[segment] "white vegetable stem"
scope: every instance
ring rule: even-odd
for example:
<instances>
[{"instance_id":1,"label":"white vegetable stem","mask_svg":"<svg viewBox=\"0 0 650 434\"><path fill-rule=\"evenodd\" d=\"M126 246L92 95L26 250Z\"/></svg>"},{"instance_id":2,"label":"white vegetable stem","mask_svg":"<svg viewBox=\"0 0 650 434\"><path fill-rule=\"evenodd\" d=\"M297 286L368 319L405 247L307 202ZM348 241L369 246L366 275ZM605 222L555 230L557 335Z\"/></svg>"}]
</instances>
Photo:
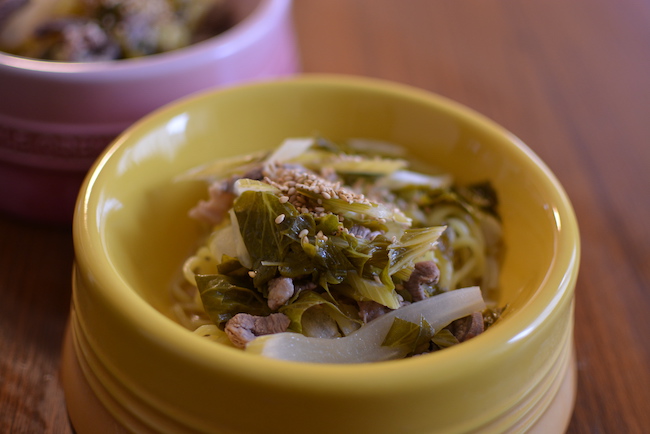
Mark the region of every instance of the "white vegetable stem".
<instances>
[{"instance_id":1,"label":"white vegetable stem","mask_svg":"<svg viewBox=\"0 0 650 434\"><path fill-rule=\"evenodd\" d=\"M248 344L246 351L257 353L270 358L305 362L324 363L363 363L402 358L407 354L408 348L384 347L382 344L395 318L419 324L421 316L437 331L457 319L485 309L485 304L479 287L468 287L437 295L390 312L370 322L346 337L332 339L307 337L297 333L281 333L258 337Z\"/></svg>"}]
</instances>

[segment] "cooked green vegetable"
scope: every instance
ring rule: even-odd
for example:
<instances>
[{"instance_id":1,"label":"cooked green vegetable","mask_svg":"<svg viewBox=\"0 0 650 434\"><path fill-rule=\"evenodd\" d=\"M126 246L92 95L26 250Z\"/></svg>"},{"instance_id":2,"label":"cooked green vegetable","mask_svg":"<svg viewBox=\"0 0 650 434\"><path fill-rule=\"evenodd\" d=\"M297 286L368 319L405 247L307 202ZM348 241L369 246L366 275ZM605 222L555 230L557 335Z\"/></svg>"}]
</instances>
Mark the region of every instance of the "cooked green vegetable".
<instances>
[{"instance_id":1,"label":"cooked green vegetable","mask_svg":"<svg viewBox=\"0 0 650 434\"><path fill-rule=\"evenodd\" d=\"M449 174L430 174L413 171L402 148L382 145L387 155L369 155L362 141L342 145L322 139L289 139L274 152L247 157L234 157L220 163L209 163L178 178L208 180L210 197L190 212L214 227L206 243L184 266L189 299L197 291L196 305L189 304L184 324L214 324L224 330L234 344L267 355L298 360L344 362L382 360L445 348L459 342L444 325L484 308L480 290L457 289L482 285L483 292L493 290L498 279L498 260L501 244L496 195L489 184L462 187L454 185ZM299 355L277 354L294 345ZM473 293L466 306L460 293ZM426 306L446 306L434 313ZM446 300L454 300L458 306L450 308ZM324 358L324 347L334 352Z\"/></svg>"}]
</instances>

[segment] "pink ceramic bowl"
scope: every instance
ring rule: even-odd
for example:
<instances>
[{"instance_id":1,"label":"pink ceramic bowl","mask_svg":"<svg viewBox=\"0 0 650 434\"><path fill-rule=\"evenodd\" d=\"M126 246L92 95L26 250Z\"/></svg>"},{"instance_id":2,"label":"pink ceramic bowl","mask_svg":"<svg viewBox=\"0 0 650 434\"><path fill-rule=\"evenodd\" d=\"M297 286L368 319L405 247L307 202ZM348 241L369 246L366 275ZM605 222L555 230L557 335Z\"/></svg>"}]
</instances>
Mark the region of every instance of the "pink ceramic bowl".
<instances>
[{"instance_id":1,"label":"pink ceramic bowl","mask_svg":"<svg viewBox=\"0 0 650 434\"><path fill-rule=\"evenodd\" d=\"M82 180L88 169L107 144L129 125L154 109L186 95L209 88L292 74L298 71L297 51L291 18L291 0L229 0L237 23L228 30L213 38L179 50L135 59L90 63L68 63L36 60L0 53L0 212L43 222L67 223L71 221L74 205Z\"/></svg>"}]
</instances>

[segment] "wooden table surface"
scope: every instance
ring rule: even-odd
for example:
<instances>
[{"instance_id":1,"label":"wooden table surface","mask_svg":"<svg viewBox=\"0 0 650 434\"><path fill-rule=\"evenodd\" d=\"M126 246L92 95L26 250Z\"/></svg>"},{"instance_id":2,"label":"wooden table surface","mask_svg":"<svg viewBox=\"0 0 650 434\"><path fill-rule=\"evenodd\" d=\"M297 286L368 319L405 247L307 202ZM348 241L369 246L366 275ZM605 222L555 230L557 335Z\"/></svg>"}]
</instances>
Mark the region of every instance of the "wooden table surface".
<instances>
[{"instance_id":1,"label":"wooden table surface","mask_svg":"<svg viewBox=\"0 0 650 434\"><path fill-rule=\"evenodd\" d=\"M542 1L394 0L295 0L295 18L304 71L365 75L409 84L450 97L494 119L525 141L555 172L573 202L581 230L582 262L576 292L576 341L579 389L569 433L650 433L650 179L650 3L646 0L546 0ZM73 256L71 233L68 227L50 227L0 216L0 433L71 433L58 375L61 340L69 308L71 267Z\"/></svg>"}]
</instances>

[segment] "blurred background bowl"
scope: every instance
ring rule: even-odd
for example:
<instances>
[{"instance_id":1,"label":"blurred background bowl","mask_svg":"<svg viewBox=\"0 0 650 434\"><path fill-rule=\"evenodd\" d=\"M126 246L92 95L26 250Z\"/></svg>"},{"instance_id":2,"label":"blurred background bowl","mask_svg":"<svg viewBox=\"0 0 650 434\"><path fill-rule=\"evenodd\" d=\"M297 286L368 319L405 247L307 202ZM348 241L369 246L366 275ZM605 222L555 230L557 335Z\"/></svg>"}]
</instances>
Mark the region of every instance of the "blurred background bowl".
<instances>
[{"instance_id":1,"label":"blurred background bowl","mask_svg":"<svg viewBox=\"0 0 650 434\"><path fill-rule=\"evenodd\" d=\"M113 61L77 63L45 61L26 58L0 52L0 211L23 218L45 222L70 223L78 190L88 169L108 143L129 125L151 111L180 97L210 88L227 86L246 81L289 75L298 71L299 65L296 43L291 18L291 0L227 0L234 24L224 32L207 40L174 51L137 58Z\"/></svg>"},{"instance_id":2,"label":"blurred background bowl","mask_svg":"<svg viewBox=\"0 0 650 434\"><path fill-rule=\"evenodd\" d=\"M572 412L575 394L575 362L573 356L573 300L579 260L579 232L570 202L554 176L533 152L507 131L478 114L442 97L398 84L351 77L305 76L211 92L177 102L136 123L117 139L99 159L84 183L73 225L76 258L70 323L63 352L62 377L70 418L78 433L118 430L147 432L392 433L468 432L564 432ZM410 359L359 365L324 365L271 360L202 339L173 320L170 286L185 258L194 250L202 233L201 226L187 217L187 210L208 194L202 182L173 182L176 175L212 159L277 147L285 138L317 134L335 140L366 138L402 144L416 156L453 174L459 184L489 180L498 191L506 248L497 304L508 306L501 320L483 334L461 345Z\"/></svg>"}]
</instances>

